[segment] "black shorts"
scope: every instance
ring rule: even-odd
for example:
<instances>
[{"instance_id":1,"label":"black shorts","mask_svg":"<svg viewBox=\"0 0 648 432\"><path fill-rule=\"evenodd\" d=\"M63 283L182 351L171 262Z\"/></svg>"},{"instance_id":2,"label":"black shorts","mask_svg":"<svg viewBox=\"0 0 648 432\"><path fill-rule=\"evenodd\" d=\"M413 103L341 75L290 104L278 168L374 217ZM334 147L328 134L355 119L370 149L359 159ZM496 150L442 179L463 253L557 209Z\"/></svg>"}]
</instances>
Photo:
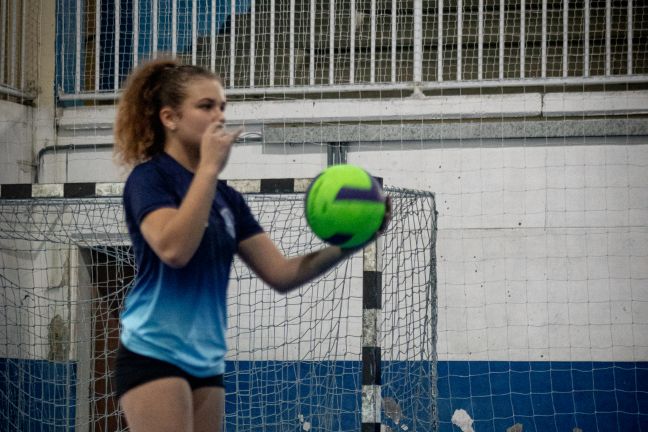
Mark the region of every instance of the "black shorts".
<instances>
[{"instance_id":1,"label":"black shorts","mask_svg":"<svg viewBox=\"0 0 648 432\"><path fill-rule=\"evenodd\" d=\"M121 398L127 391L140 385L157 379L169 377L179 377L185 379L189 384L192 391L202 387L219 387L224 388L224 384L223 375L219 375L202 378L196 377L186 372L173 364L145 356L140 355L129 350L120 344L117 355L115 376L117 399Z\"/></svg>"}]
</instances>

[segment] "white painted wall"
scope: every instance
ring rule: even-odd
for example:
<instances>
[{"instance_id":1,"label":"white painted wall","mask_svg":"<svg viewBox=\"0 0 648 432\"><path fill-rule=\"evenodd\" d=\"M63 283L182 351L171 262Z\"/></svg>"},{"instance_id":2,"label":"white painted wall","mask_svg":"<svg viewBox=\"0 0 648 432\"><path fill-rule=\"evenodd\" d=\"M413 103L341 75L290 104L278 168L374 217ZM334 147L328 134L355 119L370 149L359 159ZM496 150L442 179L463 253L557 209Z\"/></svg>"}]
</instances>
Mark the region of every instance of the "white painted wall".
<instances>
[{"instance_id":1,"label":"white painted wall","mask_svg":"<svg viewBox=\"0 0 648 432\"><path fill-rule=\"evenodd\" d=\"M426 97L416 96L395 99L311 100L244 102L228 102L227 115L228 123L234 126L243 126L247 132L260 135L266 146L254 141L236 144L224 178L302 177L316 174L326 163L326 149L319 143L330 141L360 142L361 149L406 150L436 146L484 148L506 146L525 147L546 145L546 137L561 137L552 145L582 145L586 139L581 135L574 135L573 127L562 138L559 131L546 132L550 121L572 118L584 120L609 115L642 115L648 113L648 91L581 92L462 95ZM38 147L44 155L38 169L40 183L49 183L123 180L126 173L113 163L111 146L115 107L105 106L79 107L61 110L57 119L58 133L54 142ZM427 143L424 137L414 142L424 128L421 119L449 126L462 141L445 142L448 138L441 129L434 141ZM494 139L482 139L471 142L465 138L478 136L498 122L505 124ZM377 126L401 123L401 130L385 132L376 126L371 137L364 125L368 121L377 122ZM300 127L310 132L296 138L294 131ZM465 136L456 125L457 121L465 121ZM402 175L408 179L413 175L405 167L401 167ZM580 133L584 134L591 125L583 121ZM518 141L501 141L508 136L519 137ZM605 144L604 137L591 144ZM528 126L521 118L531 118ZM631 130L622 130L621 135L629 134ZM426 170L427 174L436 175L436 171ZM597 129L596 134L608 135ZM68 146L77 146L72 152Z\"/></svg>"},{"instance_id":2,"label":"white painted wall","mask_svg":"<svg viewBox=\"0 0 648 432\"><path fill-rule=\"evenodd\" d=\"M385 136L350 144L348 160L385 179L385 185L435 191L438 213L437 267L439 306L439 359L512 360L593 360L648 361L648 205L648 136L634 133L588 137L589 123L583 123L582 135L531 136L532 120L500 119L508 125L500 138L474 138L475 121L465 120L465 139L460 126L451 134L434 139L398 140L398 136ZM95 147L72 152L64 150L46 153L39 171L40 182L123 181L126 174L112 163L110 122L112 109L92 108L69 111L60 118L57 145L92 143ZM296 177L314 177L326 164L326 145L320 142L294 142L250 142L236 144L223 178L233 179ZM527 108L529 115L562 116L585 110L587 104L578 102L579 94L560 97L527 95L512 108L518 113ZM625 98L632 114L640 114L646 107L645 92L635 96L614 93L608 101L592 96L599 103L590 114L607 115ZM233 123L243 124L250 130L263 130L264 126L280 127L278 114L268 110L253 112L269 124L260 124L245 116L245 109L235 110ZM440 119L449 125L461 123L471 99L464 106L453 100L456 119ZM411 136L410 120L401 119L402 136ZM492 119L476 125L484 128L498 122ZM373 106L376 115L389 104ZM432 105L428 110L442 110L442 105ZM303 119L302 127L317 127ZM334 119L319 126L335 126ZM492 99L504 105L509 100Z\"/></svg>"},{"instance_id":3,"label":"white painted wall","mask_svg":"<svg viewBox=\"0 0 648 432\"><path fill-rule=\"evenodd\" d=\"M320 144L290 145L270 145L264 146L258 143L236 143L222 178L228 179L275 178L286 177L303 178L315 176L326 164L327 159L326 148ZM112 153L112 148L73 150L59 150L46 153L39 171L40 183L111 182L124 182L129 172L123 167L116 165Z\"/></svg>"},{"instance_id":4,"label":"white painted wall","mask_svg":"<svg viewBox=\"0 0 648 432\"><path fill-rule=\"evenodd\" d=\"M55 351L62 346L52 346L55 340L50 340L50 323L57 314L68 324L74 320L70 305L76 304L76 288L70 289L69 270L69 247L65 244L17 239L5 234L0 242L0 254L1 282L0 303L3 307L3 312L0 316L0 357L9 358L48 359L50 351ZM70 352L69 340L64 345L66 349L61 351ZM23 231L15 237L31 237ZM18 229L24 229L26 225L18 225Z\"/></svg>"},{"instance_id":5,"label":"white painted wall","mask_svg":"<svg viewBox=\"0 0 648 432\"><path fill-rule=\"evenodd\" d=\"M349 160L362 165L375 174L383 176L386 184L435 191L439 215L437 244L439 313L439 359L588 361L592 360L645 361L648 357L648 165L648 138L641 144L625 145L625 138L602 143L584 138L582 145L527 146L522 140L497 147L480 147L478 142L447 142L433 147L421 142L417 150L406 144L399 150L367 150L350 152Z\"/></svg>"},{"instance_id":6,"label":"white painted wall","mask_svg":"<svg viewBox=\"0 0 648 432\"><path fill-rule=\"evenodd\" d=\"M529 140L410 142L397 143L361 143L350 147L349 160L384 178L388 185L436 192L439 231L437 244L439 313L439 359L584 361L593 360L642 361L648 359L648 211L648 140L587 138L583 137L576 146L543 139L543 146ZM237 144L224 177L230 179L296 177L312 177L327 165L324 145L285 145ZM68 167L78 160L79 181L96 172L106 157L96 154L91 158L68 157Z\"/></svg>"},{"instance_id":7,"label":"white painted wall","mask_svg":"<svg viewBox=\"0 0 648 432\"><path fill-rule=\"evenodd\" d=\"M30 183L32 179L32 121L34 109L30 107L12 102L0 101L0 184L15 183Z\"/></svg>"}]
</instances>

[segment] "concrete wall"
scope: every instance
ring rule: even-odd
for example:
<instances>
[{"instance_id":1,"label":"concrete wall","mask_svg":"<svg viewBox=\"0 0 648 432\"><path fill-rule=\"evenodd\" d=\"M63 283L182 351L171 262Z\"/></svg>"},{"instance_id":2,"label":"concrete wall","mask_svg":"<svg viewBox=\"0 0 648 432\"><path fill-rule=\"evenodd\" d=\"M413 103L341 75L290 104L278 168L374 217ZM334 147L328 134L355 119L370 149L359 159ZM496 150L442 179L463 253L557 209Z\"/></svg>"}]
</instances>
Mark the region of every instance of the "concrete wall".
<instances>
[{"instance_id":1,"label":"concrete wall","mask_svg":"<svg viewBox=\"0 0 648 432\"><path fill-rule=\"evenodd\" d=\"M231 102L228 107L228 122L245 127L249 140L235 144L224 179L315 177L327 164L327 143L347 143L349 162L363 166L392 186L435 192L438 214L439 359L453 360L648 361L648 258L642 240L648 238L648 123L643 116L648 112L648 92L636 91L489 94L346 101L302 101ZM44 151L38 171L40 182L123 181L127 173L113 164L111 150L113 106L68 108L58 117L57 145Z\"/></svg>"},{"instance_id":2,"label":"concrete wall","mask_svg":"<svg viewBox=\"0 0 648 432\"><path fill-rule=\"evenodd\" d=\"M387 185L435 192L438 214L437 256L438 334L438 409L441 432L454 431L451 421L454 409L465 409L475 420L475 430L499 432L519 422L529 431L596 430L636 430L647 419L645 409L634 400L646 390L643 377L648 363L648 168L648 136L642 128L643 119L609 118L600 120L447 121L434 125L358 126L352 132L340 124L264 130L271 141L280 133L289 138L284 142L251 142L236 144L224 177L230 179L315 176L326 164L326 143L303 140L307 134L347 134L382 137L382 141L357 141L349 143L348 160L383 178ZM345 347L334 361L348 373L343 392L353 394L357 365L359 310L344 303L330 304L325 299L335 298L335 284L329 279L314 291L318 311L331 308L349 319L350 326L337 319L312 327L303 339L295 339L303 330L288 324L280 334L269 324L269 310L254 303L232 311L230 336L242 331L244 342L231 347L229 366L237 371L230 385L245 386L264 369L263 383L270 383L287 370L305 370L292 363L297 359L329 359L330 345ZM37 301L26 299L36 317L29 316L31 332L6 334L7 343L17 340L29 345L17 354L22 358L42 357L58 291L50 289L61 277L53 258L39 255L20 263L1 258L13 266L55 267L47 283L42 272L26 272L27 282L39 287ZM111 162L110 148L48 155L40 171L44 181L58 178L50 162L59 159L57 171L70 181L122 181L124 176ZM280 326L303 310L300 296L274 296L255 284L248 288L276 311L271 321ZM384 395L393 395L390 385L413 379L407 362L394 362L385 354ZM292 393L283 394L281 384L269 384L256 396L268 401L295 399ZM89 371L80 346L70 352L80 370ZM426 139L396 141L400 129L401 137L425 133ZM415 414L404 405L404 424L410 425ZM243 412L249 408L248 401L239 397L235 405ZM237 268L235 273L245 284L247 271ZM249 292L234 285L233 291L244 298ZM497 129L507 134L496 139ZM276 349L267 349L273 343L282 344ZM311 382L302 381L304 392ZM88 411L82 402L78 412Z\"/></svg>"},{"instance_id":3,"label":"concrete wall","mask_svg":"<svg viewBox=\"0 0 648 432\"><path fill-rule=\"evenodd\" d=\"M648 286L648 260L642 239L648 239L648 127L644 119L608 114L612 112L640 112L648 102L644 92L603 95L591 94L594 104L572 102L581 95L559 97L551 95L477 99L478 105L489 109L475 110L473 99L422 102L392 101L405 107L387 112L388 117L402 113L401 124L359 122L351 126L343 120L357 114L350 109L325 114L331 122L313 123L313 114L284 105L284 111L304 116L289 127L278 123L282 114L263 107L263 102L245 109L232 102L231 120L263 135L263 140L236 143L224 179L313 177L326 166L327 140L348 143L348 160L385 179L386 185L432 191L437 195L438 229L439 358L451 360L530 360L583 361L596 360L639 361L648 359ZM70 110L62 115L59 142L93 143L80 151L48 152L39 172L42 182L123 181L125 174L111 160L110 107ZM380 117L380 105L389 106L389 101L367 102L368 116ZM407 118L413 116L443 114L451 118L424 123ZM537 100L545 118L514 119L516 113L535 113ZM493 112L482 119L462 118L472 112ZM579 110L588 114L580 119L564 115ZM510 118L494 119L496 112L507 112ZM86 124L99 125L88 134Z\"/></svg>"},{"instance_id":4,"label":"concrete wall","mask_svg":"<svg viewBox=\"0 0 648 432\"><path fill-rule=\"evenodd\" d=\"M7 183L30 183L32 174L32 153L33 121L34 109L24 105L0 100L0 146L2 153L0 160L0 184Z\"/></svg>"},{"instance_id":5,"label":"concrete wall","mask_svg":"<svg viewBox=\"0 0 648 432\"><path fill-rule=\"evenodd\" d=\"M625 144L626 139L599 141L584 137L582 145L572 146L558 145L526 146L524 140L499 147L478 147L479 143L444 143L442 148L424 143L416 150L371 150L351 152L349 159L384 177L387 184L436 191L439 230L437 240L439 315L439 358L452 360L603 361L639 361L648 359L648 251L645 247L648 234L648 138L631 145Z\"/></svg>"}]
</instances>

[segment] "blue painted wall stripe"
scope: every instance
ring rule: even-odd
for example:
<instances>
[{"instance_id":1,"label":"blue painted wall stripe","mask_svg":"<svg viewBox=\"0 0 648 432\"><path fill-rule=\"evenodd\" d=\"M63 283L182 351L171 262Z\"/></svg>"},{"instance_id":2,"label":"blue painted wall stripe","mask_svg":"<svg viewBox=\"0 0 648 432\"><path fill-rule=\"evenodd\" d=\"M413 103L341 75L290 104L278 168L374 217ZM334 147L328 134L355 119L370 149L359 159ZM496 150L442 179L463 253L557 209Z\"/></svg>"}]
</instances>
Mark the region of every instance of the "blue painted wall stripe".
<instances>
[{"instance_id":1,"label":"blue painted wall stripe","mask_svg":"<svg viewBox=\"0 0 648 432\"><path fill-rule=\"evenodd\" d=\"M474 420L474 429L479 432L501 432L516 423L523 424L525 432L563 432L578 427L585 432L648 432L648 362L515 362L439 361L437 365L439 432L455 432L459 430L449 422L455 409L465 409ZM361 431L361 361L315 362L266 361L253 363L242 361L227 363L226 383L228 394L226 404L227 431L242 430L303 430L303 421L310 422L312 430ZM76 364L8 359L0 359L0 425L7 425L13 430L39 430L73 431L76 399L73 386L76 381ZM431 397L434 380L415 378L430 376L433 372L431 363L382 361L382 395L398 401L404 415L400 425L407 425L409 430L430 431L430 419L434 411L434 402ZM383 413L383 423L394 430L398 426ZM339 390L325 393L322 383Z\"/></svg>"}]
</instances>

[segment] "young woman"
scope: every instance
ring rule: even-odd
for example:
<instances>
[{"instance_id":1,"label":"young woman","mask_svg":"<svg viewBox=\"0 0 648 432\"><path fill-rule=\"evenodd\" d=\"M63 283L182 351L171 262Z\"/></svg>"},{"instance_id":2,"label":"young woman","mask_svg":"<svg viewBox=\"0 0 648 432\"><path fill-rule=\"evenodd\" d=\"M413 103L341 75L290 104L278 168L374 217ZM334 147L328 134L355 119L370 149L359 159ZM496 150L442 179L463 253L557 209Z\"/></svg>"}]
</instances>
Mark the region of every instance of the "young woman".
<instances>
[{"instance_id":1,"label":"young woman","mask_svg":"<svg viewBox=\"0 0 648 432\"><path fill-rule=\"evenodd\" d=\"M120 163L133 168L126 182L123 196L126 221L132 242L138 270L136 281L128 295L121 317L121 333L116 372L117 393L131 432L220 431L224 412L224 393L223 376L225 369L226 293L231 264L235 253L265 282L279 292L286 292L319 275L352 253L333 246L299 257L285 258L257 222L240 194L219 180L233 145L241 130L230 132L225 129L226 96L220 78L203 68L178 64L175 60L161 59L145 63L133 72L127 82L118 107L115 126L115 154Z\"/></svg>"}]
</instances>

